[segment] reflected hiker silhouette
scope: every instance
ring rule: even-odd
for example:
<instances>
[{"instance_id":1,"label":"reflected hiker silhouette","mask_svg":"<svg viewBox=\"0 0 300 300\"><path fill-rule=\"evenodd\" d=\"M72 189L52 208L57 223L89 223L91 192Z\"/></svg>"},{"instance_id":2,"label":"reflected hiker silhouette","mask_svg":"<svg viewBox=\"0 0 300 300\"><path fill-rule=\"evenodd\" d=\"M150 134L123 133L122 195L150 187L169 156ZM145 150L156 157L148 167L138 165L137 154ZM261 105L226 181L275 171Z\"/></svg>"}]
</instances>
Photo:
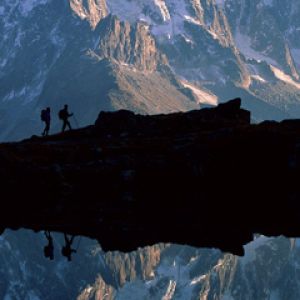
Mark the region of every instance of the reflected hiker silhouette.
<instances>
[{"instance_id":1,"label":"reflected hiker silhouette","mask_svg":"<svg viewBox=\"0 0 300 300\"><path fill-rule=\"evenodd\" d=\"M63 121L62 132L64 132L67 126L70 129L68 130L72 130L71 125L68 119L69 119L69 117L73 116L73 113L69 113L68 110L68 105L64 105L64 108L59 111L59 119Z\"/></svg>"},{"instance_id":2,"label":"reflected hiker silhouette","mask_svg":"<svg viewBox=\"0 0 300 300\"><path fill-rule=\"evenodd\" d=\"M48 136L50 128L51 120L51 112L50 107L46 107L48 108L42 110L41 113L41 119L44 123L45 121L45 128L43 132L42 131L42 136Z\"/></svg>"},{"instance_id":3,"label":"reflected hiker silhouette","mask_svg":"<svg viewBox=\"0 0 300 300\"><path fill-rule=\"evenodd\" d=\"M72 244L74 240L75 236L72 236L70 239L67 234L64 234L65 242L65 246L63 247L61 252L63 256L65 256L70 262L72 259L72 254L77 252L76 250L71 248Z\"/></svg>"},{"instance_id":4,"label":"reflected hiker silhouette","mask_svg":"<svg viewBox=\"0 0 300 300\"><path fill-rule=\"evenodd\" d=\"M45 231L45 233L44 233L48 241L48 246L47 244L44 248L44 253L45 257L51 259L49 260L54 260L54 250L53 239L52 239L50 231Z\"/></svg>"}]
</instances>

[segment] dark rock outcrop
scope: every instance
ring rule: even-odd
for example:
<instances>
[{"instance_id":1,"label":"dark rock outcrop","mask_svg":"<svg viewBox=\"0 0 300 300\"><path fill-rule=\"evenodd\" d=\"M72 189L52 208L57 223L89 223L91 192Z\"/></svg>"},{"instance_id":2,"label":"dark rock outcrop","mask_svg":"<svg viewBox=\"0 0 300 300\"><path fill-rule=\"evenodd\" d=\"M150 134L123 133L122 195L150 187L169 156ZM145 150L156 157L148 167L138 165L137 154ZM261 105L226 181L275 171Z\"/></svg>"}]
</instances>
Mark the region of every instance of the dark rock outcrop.
<instances>
[{"instance_id":1,"label":"dark rock outcrop","mask_svg":"<svg viewBox=\"0 0 300 300\"><path fill-rule=\"evenodd\" d=\"M101 113L95 125L83 129L45 138L34 137L23 142L0 145L0 173L2 206L0 213L0 228L30 228L37 231L46 229L97 238L104 249L129 251L141 246L165 242L193 245L199 247L216 247L239 254L243 253L242 245L251 240L253 233L272 235L300 236L299 224L300 190L298 182L300 171L300 142L299 121L267 122L256 125L250 125L250 113L240 108L240 98L214 108L168 115L142 116L126 111L111 113Z\"/></svg>"},{"instance_id":2,"label":"dark rock outcrop","mask_svg":"<svg viewBox=\"0 0 300 300\"><path fill-rule=\"evenodd\" d=\"M226 103L221 104L217 107L213 109L208 108L192 111L188 113L176 113L165 115L145 116L141 115L137 115L130 111L122 110L115 112L101 112L95 124L95 130L96 134L113 134L122 135L126 134L142 136L143 135L152 135L159 136L171 134L183 134L189 131L209 129L210 130L219 128L234 127L244 124L250 124L250 112L242 109L240 109L241 103L241 99L237 98Z\"/></svg>"}]
</instances>

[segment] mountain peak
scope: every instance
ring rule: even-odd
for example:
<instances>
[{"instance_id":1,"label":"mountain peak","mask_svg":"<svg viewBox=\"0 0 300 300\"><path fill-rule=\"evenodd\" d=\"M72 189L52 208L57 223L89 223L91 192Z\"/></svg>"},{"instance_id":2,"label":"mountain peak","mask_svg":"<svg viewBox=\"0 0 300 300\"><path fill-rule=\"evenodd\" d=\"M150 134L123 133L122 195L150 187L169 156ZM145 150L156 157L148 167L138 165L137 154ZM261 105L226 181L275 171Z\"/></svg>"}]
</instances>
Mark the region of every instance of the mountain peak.
<instances>
[{"instance_id":1,"label":"mountain peak","mask_svg":"<svg viewBox=\"0 0 300 300\"><path fill-rule=\"evenodd\" d=\"M78 15L81 19L86 20L91 24L92 28L95 28L101 20L107 16L109 12L108 13L108 8L106 2L106 0L70 0L70 6L74 13Z\"/></svg>"},{"instance_id":2,"label":"mountain peak","mask_svg":"<svg viewBox=\"0 0 300 300\"><path fill-rule=\"evenodd\" d=\"M95 51L101 58L108 58L113 60L124 66L131 65L140 71L147 71L154 72L159 64L167 64L167 61L157 48L155 40L149 31L149 26L143 23L139 22L133 25L126 21L122 21L115 16L110 15L100 25L97 33L102 37L98 47Z\"/></svg>"}]
</instances>

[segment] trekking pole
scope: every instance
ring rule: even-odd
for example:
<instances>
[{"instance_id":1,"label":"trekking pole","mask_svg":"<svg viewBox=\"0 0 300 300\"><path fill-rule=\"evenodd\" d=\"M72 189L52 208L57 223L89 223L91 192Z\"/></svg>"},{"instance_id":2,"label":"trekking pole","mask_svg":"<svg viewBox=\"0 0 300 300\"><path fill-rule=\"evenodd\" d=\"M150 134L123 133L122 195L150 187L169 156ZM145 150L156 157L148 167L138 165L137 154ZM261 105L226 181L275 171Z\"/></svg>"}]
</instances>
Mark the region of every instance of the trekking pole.
<instances>
[{"instance_id":1,"label":"trekking pole","mask_svg":"<svg viewBox=\"0 0 300 300\"><path fill-rule=\"evenodd\" d=\"M79 124L77 120L77 119L73 113L73 118L75 122L75 124L78 130L79 127Z\"/></svg>"}]
</instances>

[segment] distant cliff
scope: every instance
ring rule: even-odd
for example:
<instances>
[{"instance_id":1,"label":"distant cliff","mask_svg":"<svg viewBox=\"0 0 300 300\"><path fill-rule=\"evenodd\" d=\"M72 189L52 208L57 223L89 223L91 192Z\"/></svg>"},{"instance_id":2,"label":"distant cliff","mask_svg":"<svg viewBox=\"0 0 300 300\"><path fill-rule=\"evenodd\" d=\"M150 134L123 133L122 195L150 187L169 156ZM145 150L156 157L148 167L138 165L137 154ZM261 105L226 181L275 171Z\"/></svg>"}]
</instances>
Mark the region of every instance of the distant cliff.
<instances>
[{"instance_id":1,"label":"distant cliff","mask_svg":"<svg viewBox=\"0 0 300 300\"><path fill-rule=\"evenodd\" d=\"M240 108L241 100L236 99L215 108L167 115L144 116L125 111L110 113L101 112L94 126L46 138L33 137L20 143L1 144L0 149L0 171L2 207L0 214L0 225L3 229L24 227L36 230L49 229L97 238L104 249L128 251L142 246L169 242L204 247L218 247L223 250L239 254L243 253L242 245L251 240L253 234L300 236L298 220L300 190L298 183L300 168L300 121L266 122L256 125L250 125L250 113Z\"/></svg>"}]
</instances>

